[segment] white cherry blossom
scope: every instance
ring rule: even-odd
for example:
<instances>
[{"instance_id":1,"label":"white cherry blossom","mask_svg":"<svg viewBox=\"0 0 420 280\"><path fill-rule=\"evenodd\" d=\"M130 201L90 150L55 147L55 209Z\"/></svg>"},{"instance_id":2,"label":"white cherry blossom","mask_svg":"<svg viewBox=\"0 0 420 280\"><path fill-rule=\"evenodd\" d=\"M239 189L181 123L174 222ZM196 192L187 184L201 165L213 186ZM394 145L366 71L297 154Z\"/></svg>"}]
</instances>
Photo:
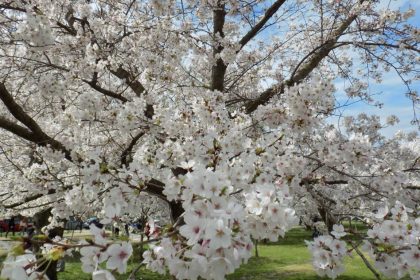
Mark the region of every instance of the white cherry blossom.
<instances>
[{"instance_id":1,"label":"white cherry blossom","mask_svg":"<svg viewBox=\"0 0 420 280\"><path fill-rule=\"evenodd\" d=\"M131 255L132 255L133 249L131 244L126 242L124 242L120 244L114 244L110 245L107 249L107 253L109 254L109 258L106 263L106 267L109 269L115 269L120 273L125 273L127 268L127 262Z\"/></svg>"}]
</instances>

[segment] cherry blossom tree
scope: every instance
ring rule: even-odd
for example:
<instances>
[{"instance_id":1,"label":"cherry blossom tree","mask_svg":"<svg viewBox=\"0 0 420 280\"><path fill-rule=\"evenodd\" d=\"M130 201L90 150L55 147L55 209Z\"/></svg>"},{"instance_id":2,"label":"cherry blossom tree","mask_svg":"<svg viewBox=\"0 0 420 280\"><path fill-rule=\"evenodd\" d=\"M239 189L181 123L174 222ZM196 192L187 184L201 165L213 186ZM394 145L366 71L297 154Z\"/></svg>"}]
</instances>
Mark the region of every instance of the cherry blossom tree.
<instances>
[{"instance_id":1,"label":"cherry blossom tree","mask_svg":"<svg viewBox=\"0 0 420 280\"><path fill-rule=\"evenodd\" d=\"M313 265L319 274L335 278L344 270L343 259L352 252L358 254L377 278L382 274L397 278L409 275L416 280L419 276L419 195L420 142L416 134L401 133L390 139L382 136L379 129L399 121L392 115L384 122L376 116L361 115L345 118L340 127L329 125L329 118L339 113L333 82L338 78L347 80L346 93L351 101L361 101L380 106L367 89L371 81L381 82L384 73L393 71L407 88L406 97L413 101L413 125L419 126L416 114L419 99L411 84L419 77L419 30L406 21L415 14L413 9L391 10L384 1L362 0L330 1L326 0L274 1L220 0L149 0L59 0L2 0L0 4L0 129L1 167L0 216L50 214L49 221L43 230L47 237L32 239L14 248L3 266L1 277L13 279L57 279L53 263L74 250L80 251L83 271L92 274L93 279L114 279L113 273L124 273L133 250L131 243L109 240L104 229L91 225L92 240L76 241L63 238L57 231L68 217L94 211L105 225L123 220L124 215L137 216L141 208L156 200L170 211L171 223L155 238L151 239L142 264L159 273L168 273L179 279L223 279L251 257L253 239L276 240L292 227L317 213L326 225L327 233L307 244L314 257ZM370 223L371 229L365 236L337 224L345 218L358 218ZM359 247L363 245L375 262L371 264ZM28 248L40 247L35 256Z\"/></svg>"}]
</instances>

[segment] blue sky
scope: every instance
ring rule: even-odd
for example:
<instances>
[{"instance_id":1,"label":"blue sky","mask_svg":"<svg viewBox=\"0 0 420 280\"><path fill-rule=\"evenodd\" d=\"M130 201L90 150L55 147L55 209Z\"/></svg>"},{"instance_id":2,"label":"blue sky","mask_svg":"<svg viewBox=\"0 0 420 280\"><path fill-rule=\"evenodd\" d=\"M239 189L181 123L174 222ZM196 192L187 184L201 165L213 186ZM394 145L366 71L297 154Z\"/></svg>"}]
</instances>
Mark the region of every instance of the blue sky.
<instances>
[{"instance_id":1,"label":"blue sky","mask_svg":"<svg viewBox=\"0 0 420 280\"><path fill-rule=\"evenodd\" d=\"M382 129L381 133L387 137L392 137L399 129L405 132L414 131L418 131L418 127L410 123L414 117L413 104L405 95L407 89L401 80L395 72L384 73L383 82L379 84L371 83L369 88L370 93L379 93L374 99L384 104L383 105L382 110L374 106L361 102L349 106L342 110L343 116L353 116L361 113L365 113L369 115L375 114L381 117L382 122L385 122L387 116L392 114L397 116L400 120L400 122L394 126ZM401 7L403 11L410 7L416 10L416 16L410 19L410 23L420 28L420 0L397 0L387 1L382 0L381 4L384 8L389 4L391 8ZM342 89L344 85L343 81L337 80L335 83L337 90L337 98L339 102L343 102L347 99ZM417 81L412 84L412 89L416 91L420 91L420 81ZM331 123L337 124L339 118L331 118ZM416 114L420 114L419 110Z\"/></svg>"}]
</instances>

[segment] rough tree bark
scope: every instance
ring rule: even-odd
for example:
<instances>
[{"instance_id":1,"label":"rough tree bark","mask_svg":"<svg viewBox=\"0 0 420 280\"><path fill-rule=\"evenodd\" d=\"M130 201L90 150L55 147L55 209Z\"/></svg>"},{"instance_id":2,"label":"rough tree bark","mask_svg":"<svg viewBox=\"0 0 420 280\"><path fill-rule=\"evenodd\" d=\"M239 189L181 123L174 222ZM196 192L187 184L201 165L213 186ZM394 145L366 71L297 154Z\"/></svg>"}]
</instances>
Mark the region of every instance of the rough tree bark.
<instances>
[{"instance_id":1,"label":"rough tree bark","mask_svg":"<svg viewBox=\"0 0 420 280\"><path fill-rule=\"evenodd\" d=\"M33 218L35 227L37 232L41 232L41 229L49 224L48 220L51 215L51 208L49 208L39 212L35 214ZM39 267L38 271L43 271L46 269L45 273L50 280L58 280L57 271L57 261L51 261ZM64 228L60 227L57 227L50 230L48 236L51 239L57 236L63 237L64 232ZM35 251L39 251L40 248L35 245Z\"/></svg>"}]
</instances>

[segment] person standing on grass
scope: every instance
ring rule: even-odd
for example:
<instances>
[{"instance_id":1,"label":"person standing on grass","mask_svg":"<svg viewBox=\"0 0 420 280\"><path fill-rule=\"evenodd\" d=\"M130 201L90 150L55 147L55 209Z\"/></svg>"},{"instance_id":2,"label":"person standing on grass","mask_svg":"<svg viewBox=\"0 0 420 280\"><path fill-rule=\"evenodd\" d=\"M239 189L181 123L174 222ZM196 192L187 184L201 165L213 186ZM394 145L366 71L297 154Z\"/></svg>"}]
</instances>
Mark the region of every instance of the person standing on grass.
<instances>
[{"instance_id":1,"label":"person standing on grass","mask_svg":"<svg viewBox=\"0 0 420 280\"><path fill-rule=\"evenodd\" d=\"M125 232L127 237L129 237L130 233L129 235L129 226L127 222L124 226Z\"/></svg>"},{"instance_id":2,"label":"person standing on grass","mask_svg":"<svg viewBox=\"0 0 420 280\"><path fill-rule=\"evenodd\" d=\"M15 218L13 217L11 217L8 222L8 227L5 237L7 238L9 232L12 231L13 237L15 234Z\"/></svg>"},{"instance_id":3,"label":"person standing on grass","mask_svg":"<svg viewBox=\"0 0 420 280\"><path fill-rule=\"evenodd\" d=\"M76 231L79 227L80 231L80 233L82 232L83 228L83 222L80 216L79 218L78 216L77 220Z\"/></svg>"},{"instance_id":4,"label":"person standing on grass","mask_svg":"<svg viewBox=\"0 0 420 280\"><path fill-rule=\"evenodd\" d=\"M22 236L26 233L27 229L27 218L25 217L23 217L20 222L20 231Z\"/></svg>"},{"instance_id":5,"label":"person standing on grass","mask_svg":"<svg viewBox=\"0 0 420 280\"><path fill-rule=\"evenodd\" d=\"M146 236L147 240L151 239L150 238L150 232L151 228L149 224L149 223L148 221L145 225L144 229L144 233Z\"/></svg>"}]
</instances>

